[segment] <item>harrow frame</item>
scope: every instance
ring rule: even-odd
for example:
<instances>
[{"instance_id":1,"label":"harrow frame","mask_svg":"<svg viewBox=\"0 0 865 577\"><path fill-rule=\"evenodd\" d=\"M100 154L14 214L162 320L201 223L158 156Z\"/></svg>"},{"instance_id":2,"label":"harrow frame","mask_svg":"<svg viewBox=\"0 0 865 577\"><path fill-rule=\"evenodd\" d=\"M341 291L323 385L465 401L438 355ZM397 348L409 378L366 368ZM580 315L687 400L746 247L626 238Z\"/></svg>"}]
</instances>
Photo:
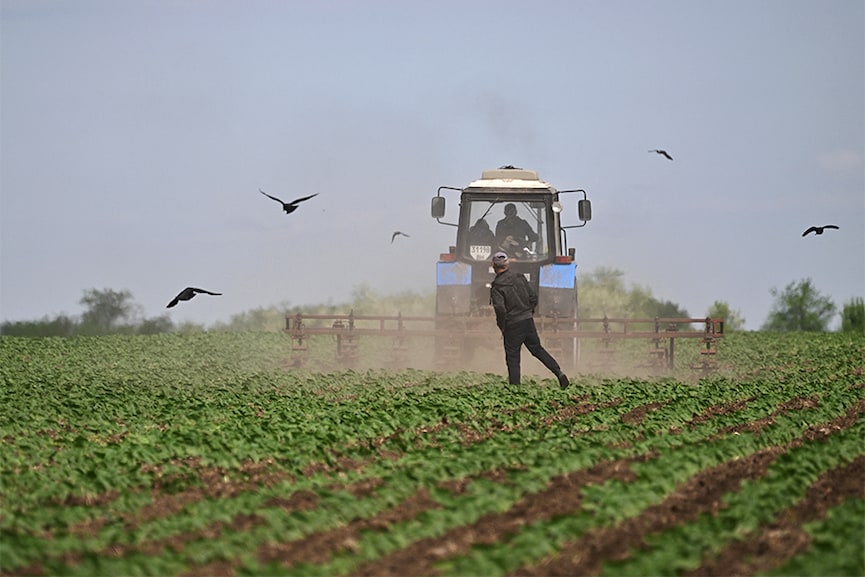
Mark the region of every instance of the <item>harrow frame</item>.
<instances>
[{"instance_id":1,"label":"harrow frame","mask_svg":"<svg viewBox=\"0 0 865 577\"><path fill-rule=\"evenodd\" d=\"M493 316L460 316L356 315L353 310L346 314L310 314L298 313L286 315L285 333L292 339L292 366L301 367L307 363L310 337L316 335L334 335L336 339L336 360L347 367L355 364L359 358L358 338L371 336L393 338L393 354L396 362L407 358L408 340L413 337L435 337L437 341L436 363L445 366L459 362L464 346L471 342L488 342L491 336L499 334ZM671 370L675 369L676 339L697 340L700 348L699 362L689 367L707 373L717 368L717 343L724 335L724 320L720 318L567 318L535 317L536 325L546 348L555 356L561 355L568 345L579 347L583 339L600 341L602 356L611 357L615 350L615 342L624 339L645 339L650 345L647 353L648 362L642 366ZM572 368L579 369L580 353L576 351ZM701 330L690 329L690 325L703 325ZM321 326L323 321L330 321L330 326Z\"/></svg>"}]
</instances>

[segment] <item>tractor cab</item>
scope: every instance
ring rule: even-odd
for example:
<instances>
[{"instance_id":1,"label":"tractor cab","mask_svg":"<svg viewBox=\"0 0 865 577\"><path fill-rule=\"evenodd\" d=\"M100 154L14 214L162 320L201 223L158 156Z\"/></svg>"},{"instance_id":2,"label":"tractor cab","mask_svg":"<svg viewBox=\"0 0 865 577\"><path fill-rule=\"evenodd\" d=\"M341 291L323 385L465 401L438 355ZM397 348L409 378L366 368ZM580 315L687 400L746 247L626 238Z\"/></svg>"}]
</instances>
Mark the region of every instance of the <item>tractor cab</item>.
<instances>
[{"instance_id":1,"label":"tractor cab","mask_svg":"<svg viewBox=\"0 0 865 577\"><path fill-rule=\"evenodd\" d=\"M495 252L506 252L511 260L542 262L548 260L555 252L554 215L550 210L548 202L531 198L508 198L504 200L483 195L478 196L467 193L464 197L462 209L468 222L458 228L457 249L459 257L464 260L489 262Z\"/></svg>"},{"instance_id":2,"label":"tractor cab","mask_svg":"<svg viewBox=\"0 0 865 577\"><path fill-rule=\"evenodd\" d=\"M441 314L471 315L482 313L488 304L489 285L494 275L490 266L492 255L500 251L508 254L513 269L524 274L540 293L542 302L545 291L542 276L554 278L555 286L562 284L561 276L570 274L571 279L563 282L574 293L574 251L567 248L566 229L582 226L591 218L591 206L583 190L559 191L539 177L535 171L507 166L501 168L483 171L481 179L470 182L465 188L440 187L436 196L432 199L431 214L439 223L457 228L455 244L439 258L437 311ZM581 192L584 196L578 203L578 216L583 224L562 227L560 193ZM446 202L441 193L446 190L460 191L458 222L444 222ZM576 303L565 311L572 315ZM553 265L566 265L570 271L564 271L562 266Z\"/></svg>"}]
</instances>

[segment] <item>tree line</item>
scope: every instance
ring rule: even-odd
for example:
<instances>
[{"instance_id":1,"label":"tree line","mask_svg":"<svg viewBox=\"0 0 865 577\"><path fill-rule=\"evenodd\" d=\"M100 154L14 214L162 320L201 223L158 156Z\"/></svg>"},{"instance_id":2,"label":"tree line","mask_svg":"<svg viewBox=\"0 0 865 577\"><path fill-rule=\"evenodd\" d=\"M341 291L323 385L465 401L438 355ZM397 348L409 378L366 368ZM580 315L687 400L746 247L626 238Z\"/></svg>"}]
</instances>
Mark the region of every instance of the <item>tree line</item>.
<instances>
[{"instance_id":1,"label":"tree line","mask_svg":"<svg viewBox=\"0 0 865 577\"><path fill-rule=\"evenodd\" d=\"M61 315L28 321L3 322L0 326L0 335L37 337L56 336L91 336L111 334L151 334L175 332L226 331L280 331L284 329L286 316L298 313L309 314L343 313L352 309L358 314L379 314L432 315L435 308L435 293L405 292L383 296L365 284L354 288L349 303L290 306L286 304L249 310L232 316L228 322L217 322L209 327L187 322L176 324L167 314L146 318L129 290L98 289L92 288L85 290L79 302L84 311L78 316ZM841 316L840 331L865 333L865 303L861 297L854 297L839 309L832 301L817 290L810 278L789 283L783 290L772 288L773 306L760 330L783 332L801 331L826 332L838 311ZM654 297L650 289L639 285L626 286L623 272L615 268L600 267L578 279L578 313L585 318L615 317L638 318L671 317L692 317L675 302ZM745 321L740 311L734 309L725 301L715 301L705 312L705 316L724 319L727 332L744 329Z\"/></svg>"}]
</instances>

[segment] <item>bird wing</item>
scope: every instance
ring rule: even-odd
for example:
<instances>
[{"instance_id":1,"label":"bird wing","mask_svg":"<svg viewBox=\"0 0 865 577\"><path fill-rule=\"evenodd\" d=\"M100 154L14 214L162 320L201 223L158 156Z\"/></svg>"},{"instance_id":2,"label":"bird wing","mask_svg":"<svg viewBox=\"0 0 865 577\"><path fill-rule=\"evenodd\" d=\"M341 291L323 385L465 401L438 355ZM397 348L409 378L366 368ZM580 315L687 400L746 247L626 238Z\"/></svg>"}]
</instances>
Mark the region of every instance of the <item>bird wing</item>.
<instances>
[{"instance_id":1,"label":"bird wing","mask_svg":"<svg viewBox=\"0 0 865 577\"><path fill-rule=\"evenodd\" d=\"M299 203L310 199L319 194L317 193L304 197L299 198L295 200L288 204L295 205Z\"/></svg>"},{"instance_id":2,"label":"bird wing","mask_svg":"<svg viewBox=\"0 0 865 577\"><path fill-rule=\"evenodd\" d=\"M203 293L211 295L219 296L223 293L217 293L209 291L204 289L196 288L192 287L191 290L197 293Z\"/></svg>"},{"instance_id":3,"label":"bird wing","mask_svg":"<svg viewBox=\"0 0 865 577\"><path fill-rule=\"evenodd\" d=\"M664 156L670 160L673 160L671 156L664 150L660 149L651 149L653 150L649 150L649 152L653 152Z\"/></svg>"},{"instance_id":4,"label":"bird wing","mask_svg":"<svg viewBox=\"0 0 865 577\"><path fill-rule=\"evenodd\" d=\"M840 227L836 225L833 225L829 224L831 225L826 225L822 228L839 229Z\"/></svg>"},{"instance_id":5,"label":"bird wing","mask_svg":"<svg viewBox=\"0 0 865 577\"><path fill-rule=\"evenodd\" d=\"M282 204L285 204L281 200L264 192L263 190L259 189L260 193L264 195L271 199L276 201Z\"/></svg>"},{"instance_id":6,"label":"bird wing","mask_svg":"<svg viewBox=\"0 0 865 577\"><path fill-rule=\"evenodd\" d=\"M189 293L194 289L187 287L178 293L169 303L166 308L171 308L177 305L180 300L184 300L190 297L195 295L194 294L190 295Z\"/></svg>"},{"instance_id":7,"label":"bird wing","mask_svg":"<svg viewBox=\"0 0 865 577\"><path fill-rule=\"evenodd\" d=\"M816 232L818 229L817 227L813 226L809 228L802 234L803 237L807 235L812 232Z\"/></svg>"}]
</instances>

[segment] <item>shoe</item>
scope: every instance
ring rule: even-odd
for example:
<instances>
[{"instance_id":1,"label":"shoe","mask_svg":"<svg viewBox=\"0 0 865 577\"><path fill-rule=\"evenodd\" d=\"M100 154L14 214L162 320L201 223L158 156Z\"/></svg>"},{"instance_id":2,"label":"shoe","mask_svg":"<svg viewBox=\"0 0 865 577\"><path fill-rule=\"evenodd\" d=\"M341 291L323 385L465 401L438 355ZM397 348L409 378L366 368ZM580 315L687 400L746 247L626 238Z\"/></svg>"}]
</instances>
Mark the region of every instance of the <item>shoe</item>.
<instances>
[{"instance_id":1,"label":"shoe","mask_svg":"<svg viewBox=\"0 0 865 577\"><path fill-rule=\"evenodd\" d=\"M558 379L559 383L561 389L564 389L568 387L570 383L568 378L566 374L562 373L558 375Z\"/></svg>"}]
</instances>

